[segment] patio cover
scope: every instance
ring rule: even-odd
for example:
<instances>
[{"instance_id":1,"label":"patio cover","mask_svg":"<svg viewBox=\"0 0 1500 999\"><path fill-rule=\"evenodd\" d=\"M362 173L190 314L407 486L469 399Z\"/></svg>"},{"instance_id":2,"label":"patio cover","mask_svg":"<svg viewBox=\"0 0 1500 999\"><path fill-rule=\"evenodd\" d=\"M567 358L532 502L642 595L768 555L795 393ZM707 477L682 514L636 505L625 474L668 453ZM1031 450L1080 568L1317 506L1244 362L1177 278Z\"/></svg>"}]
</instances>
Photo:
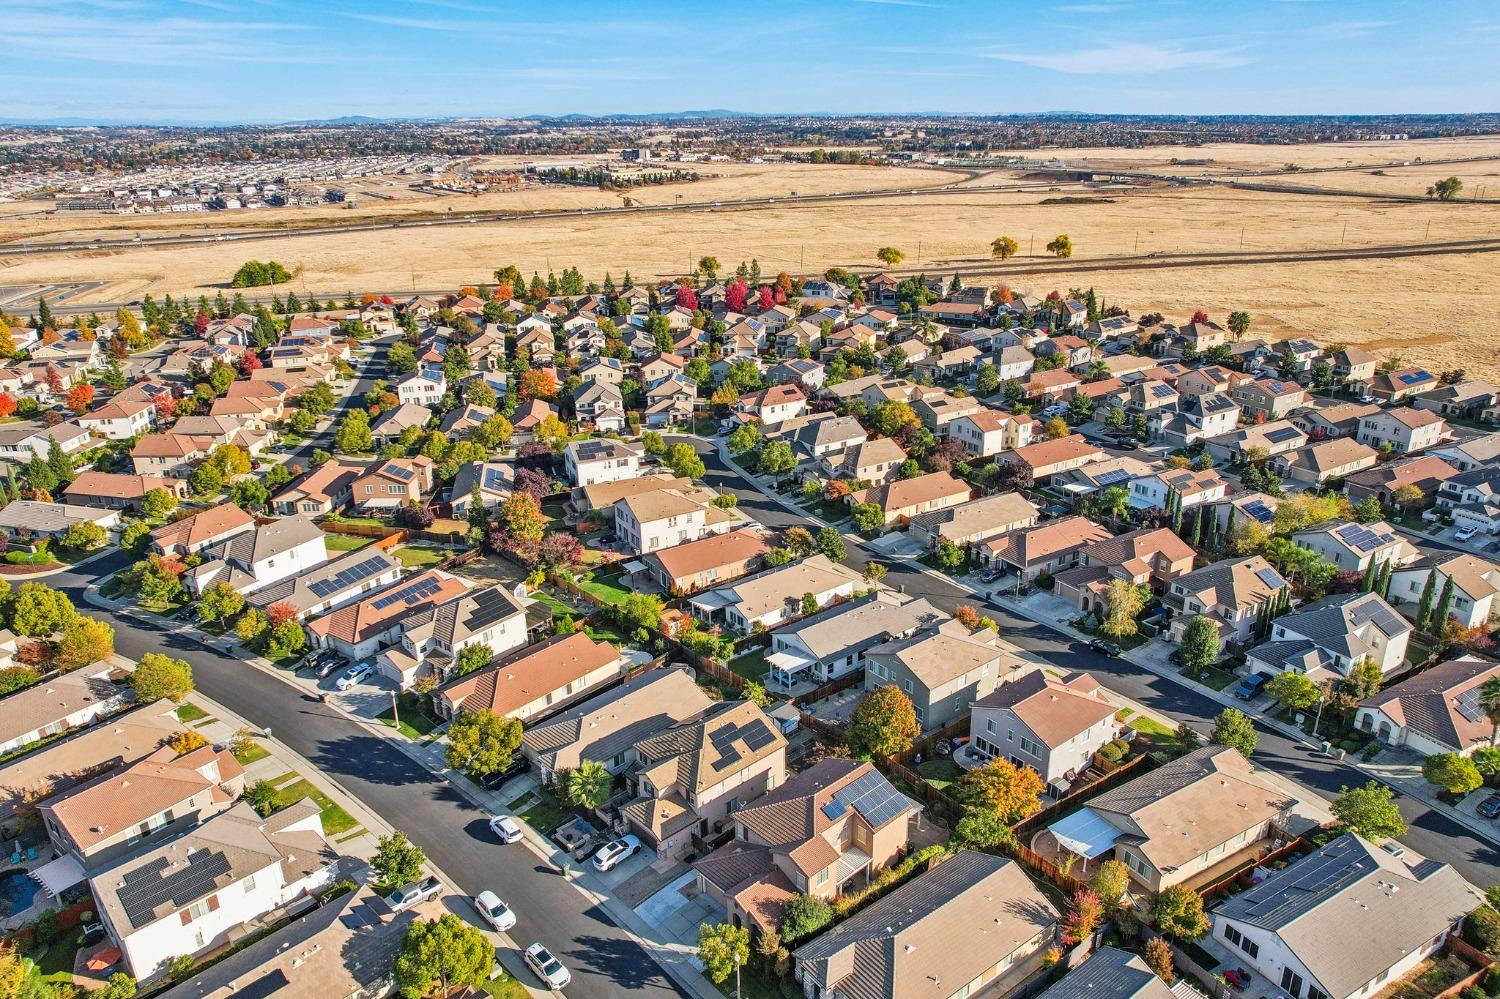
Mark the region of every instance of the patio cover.
<instances>
[{"instance_id":1,"label":"patio cover","mask_svg":"<svg viewBox=\"0 0 1500 999\"><path fill-rule=\"evenodd\" d=\"M631 560L623 565L623 571L632 574L638 573L646 569L646 564L636 560Z\"/></svg>"},{"instance_id":2,"label":"patio cover","mask_svg":"<svg viewBox=\"0 0 1500 999\"><path fill-rule=\"evenodd\" d=\"M768 665L789 676L814 664L815 660L805 657L789 651L780 651L765 657Z\"/></svg>"},{"instance_id":3,"label":"patio cover","mask_svg":"<svg viewBox=\"0 0 1500 999\"><path fill-rule=\"evenodd\" d=\"M1050 825L1048 829L1063 847L1085 859L1092 859L1111 850L1121 832L1087 807Z\"/></svg>"},{"instance_id":4,"label":"patio cover","mask_svg":"<svg viewBox=\"0 0 1500 999\"><path fill-rule=\"evenodd\" d=\"M689 603L703 611L710 612L721 609L732 602L730 597L716 590L710 590L690 598Z\"/></svg>"},{"instance_id":5,"label":"patio cover","mask_svg":"<svg viewBox=\"0 0 1500 999\"><path fill-rule=\"evenodd\" d=\"M78 861L71 855L65 855L30 872L30 876L39 883L46 892L54 897L58 896L65 890L85 880L84 872Z\"/></svg>"}]
</instances>

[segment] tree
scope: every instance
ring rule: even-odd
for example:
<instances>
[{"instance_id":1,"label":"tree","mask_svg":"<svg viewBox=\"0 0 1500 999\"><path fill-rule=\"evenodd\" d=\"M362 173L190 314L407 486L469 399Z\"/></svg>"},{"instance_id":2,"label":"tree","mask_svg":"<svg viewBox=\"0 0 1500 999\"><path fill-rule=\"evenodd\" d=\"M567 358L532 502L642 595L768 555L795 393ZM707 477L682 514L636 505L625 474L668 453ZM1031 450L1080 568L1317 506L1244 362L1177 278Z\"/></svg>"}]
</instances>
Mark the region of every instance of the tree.
<instances>
[{"instance_id":1,"label":"tree","mask_svg":"<svg viewBox=\"0 0 1500 999\"><path fill-rule=\"evenodd\" d=\"M749 423L740 425L726 437L726 445L734 457L738 459L753 452L761 445L762 437L758 423Z\"/></svg>"},{"instance_id":2,"label":"tree","mask_svg":"<svg viewBox=\"0 0 1500 999\"><path fill-rule=\"evenodd\" d=\"M1427 757L1422 766L1423 777L1431 784L1456 797L1460 797L1483 786L1484 780L1478 769L1471 759L1454 753L1439 753Z\"/></svg>"},{"instance_id":3,"label":"tree","mask_svg":"<svg viewBox=\"0 0 1500 999\"><path fill-rule=\"evenodd\" d=\"M847 556L846 547L842 537L836 529L831 527L824 527L819 530L816 543L818 551L834 562L842 562Z\"/></svg>"},{"instance_id":4,"label":"tree","mask_svg":"<svg viewBox=\"0 0 1500 999\"><path fill-rule=\"evenodd\" d=\"M706 466L690 443L677 443L670 446L663 457L664 464L671 469L676 476L693 480L701 479L706 473Z\"/></svg>"},{"instance_id":5,"label":"tree","mask_svg":"<svg viewBox=\"0 0 1500 999\"><path fill-rule=\"evenodd\" d=\"M879 505L868 502L861 502L851 505L851 517L856 527L863 532L871 532L879 529L884 526L886 520L884 511Z\"/></svg>"},{"instance_id":6,"label":"tree","mask_svg":"<svg viewBox=\"0 0 1500 999\"><path fill-rule=\"evenodd\" d=\"M145 704L164 698L180 704L194 688L191 666L185 660L175 659L161 653L149 652L142 656L136 669L131 676L131 683L138 702Z\"/></svg>"},{"instance_id":7,"label":"tree","mask_svg":"<svg viewBox=\"0 0 1500 999\"><path fill-rule=\"evenodd\" d=\"M1400 837L1406 833L1407 827L1394 800L1394 794L1391 788L1371 780L1362 788L1341 787L1340 792L1330 808L1334 817L1349 831L1376 842L1389 838Z\"/></svg>"},{"instance_id":8,"label":"tree","mask_svg":"<svg viewBox=\"0 0 1500 999\"><path fill-rule=\"evenodd\" d=\"M221 492L223 487L223 479L222 475L216 466L210 462L204 462L193 471L189 478L189 487L194 496L201 498L214 496Z\"/></svg>"},{"instance_id":9,"label":"tree","mask_svg":"<svg viewBox=\"0 0 1500 999\"><path fill-rule=\"evenodd\" d=\"M79 521L70 526L61 539L62 546L72 551L93 551L104 547L108 540L108 534L103 527L93 521Z\"/></svg>"},{"instance_id":10,"label":"tree","mask_svg":"<svg viewBox=\"0 0 1500 999\"><path fill-rule=\"evenodd\" d=\"M334 446L337 452L344 455L370 452L374 447L368 415L363 409L352 408L346 414L340 423L335 434Z\"/></svg>"},{"instance_id":11,"label":"tree","mask_svg":"<svg viewBox=\"0 0 1500 999\"><path fill-rule=\"evenodd\" d=\"M77 616L74 606L66 595L42 583L28 582L21 585L11 598L9 608L11 629L23 636L36 638L48 636L60 630Z\"/></svg>"},{"instance_id":12,"label":"tree","mask_svg":"<svg viewBox=\"0 0 1500 999\"><path fill-rule=\"evenodd\" d=\"M1057 440L1067 436L1071 433L1071 429L1065 420L1059 416L1054 416L1047 420L1043 427L1044 436L1048 440Z\"/></svg>"},{"instance_id":13,"label":"tree","mask_svg":"<svg viewBox=\"0 0 1500 999\"><path fill-rule=\"evenodd\" d=\"M1219 655L1220 641L1218 632L1212 622L1200 616L1195 616L1185 627L1179 643L1180 659L1186 669L1200 669L1213 663Z\"/></svg>"},{"instance_id":14,"label":"tree","mask_svg":"<svg viewBox=\"0 0 1500 999\"><path fill-rule=\"evenodd\" d=\"M887 567L880 562L870 561L865 564L862 575L865 581L869 584L873 586L879 583L884 577L888 571Z\"/></svg>"},{"instance_id":15,"label":"tree","mask_svg":"<svg viewBox=\"0 0 1500 999\"><path fill-rule=\"evenodd\" d=\"M905 257L905 252L893 246L883 246L876 251L876 257L884 264L889 267L893 267L900 263Z\"/></svg>"},{"instance_id":16,"label":"tree","mask_svg":"<svg viewBox=\"0 0 1500 999\"><path fill-rule=\"evenodd\" d=\"M177 506L179 501L171 492L162 487L154 487L143 496L142 503L142 512L145 517L152 520L164 520Z\"/></svg>"},{"instance_id":17,"label":"tree","mask_svg":"<svg viewBox=\"0 0 1500 999\"><path fill-rule=\"evenodd\" d=\"M230 492L230 500L236 505L247 510L261 509L268 505L270 500L270 493L265 484L260 479L246 477L235 483Z\"/></svg>"},{"instance_id":18,"label":"tree","mask_svg":"<svg viewBox=\"0 0 1500 999\"><path fill-rule=\"evenodd\" d=\"M1418 630L1428 632L1432 630L1432 615L1435 592L1436 570L1430 570L1421 592L1418 610L1414 622Z\"/></svg>"},{"instance_id":19,"label":"tree","mask_svg":"<svg viewBox=\"0 0 1500 999\"><path fill-rule=\"evenodd\" d=\"M779 928L781 935L787 944L795 944L805 937L810 936L829 924L833 918L832 908L826 899L806 894L797 894L786 905Z\"/></svg>"},{"instance_id":20,"label":"tree","mask_svg":"<svg viewBox=\"0 0 1500 999\"><path fill-rule=\"evenodd\" d=\"M1247 758L1252 754L1258 743L1258 736L1250 718L1235 708L1225 707L1217 717L1209 738L1213 743L1235 749Z\"/></svg>"},{"instance_id":21,"label":"tree","mask_svg":"<svg viewBox=\"0 0 1500 999\"><path fill-rule=\"evenodd\" d=\"M1420 487L1409 483L1396 488L1391 495L1392 505L1403 511L1408 511L1422 504L1425 500L1425 495Z\"/></svg>"},{"instance_id":22,"label":"tree","mask_svg":"<svg viewBox=\"0 0 1500 999\"><path fill-rule=\"evenodd\" d=\"M235 288L257 287L266 285L285 284L293 280L293 275L282 265L274 260L263 262L251 260L241 265L232 277L231 286Z\"/></svg>"},{"instance_id":23,"label":"tree","mask_svg":"<svg viewBox=\"0 0 1500 999\"><path fill-rule=\"evenodd\" d=\"M1037 771L1027 766L1019 766L1002 757L997 757L983 766L969 771L953 785L953 796L966 806L992 808L1006 823L1013 823L1039 810L1044 785Z\"/></svg>"},{"instance_id":24,"label":"tree","mask_svg":"<svg viewBox=\"0 0 1500 999\"><path fill-rule=\"evenodd\" d=\"M269 620L263 612L255 608L250 608L244 612L235 627L236 636L243 643L248 645L258 640L269 628Z\"/></svg>"},{"instance_id":25,"label":"tree","mask_svg":"<svg viewBox=\"0 0 1500 999\"><path fill-rule=\"evenodd\" d=\"M1491 743L1496 743L1496 734L1500 732L1500 677L1491 677L1482 684L1478 696L1478 704L1480 708L1486 715L1492 726Z\"/></svg>"},{"instance_id":26,"label":"tree","mask_svg":"<svg viewBox=\"0 0 1500 999\"><path fill-rule=\"evenodd\" d=\"M370 862L379 891L385 892L422 879L426 857L422 848L412 843L403 832L395 831L388 835L380 837L377 843L377 851Z\"/></svg>"},{"instance_id":27,"label":"tree","mask_svg":"<svg viewBox=\"0 0 1500 999\"><path fill-rule=\"evenodd\" d=\"M1171 946L1162 937L1154 937L1146 942L1143 956L1146 963L1151 970L1168 985L1174 984L1176 977Z\"/></svg>"},{"instance_id":28,"label":"tree","mask_svg":"<svg viewBox=\"0 0 1500 999\"><path fill-rule=\"evenodd\" d=\"M1046 250L1059 258L1071 258L1073 251L1073 245L1070 237L1066 234L1060 234L1045 245Z\"/></svg>"},{"instance_id":29,"label":"tree","mask_svg":"<svg viewBox=\"0 0 1500 999\"><path fill-rule=\"evenodd\" d=\"M567 800L574 805L588 809L599 809L608 801L614 787L614 775L601 763L594 760L583 760L580 765L567 773L564 783Z\"/></svg>"},{"instance_id":30,"label":"tree","mask_svg":"<svg viewBox=\"0 0 1500 999\"><path fill-rule=\"evenodd\" d=\"M114 628L105 622L77 615L66 625L58 643L56 665L64 669L72 669L100 662L114 654Z\"/></svg>"},{"instance_id":31,"label":"tree","mask_svg":"<svg viewBox=\"0 0 1500 999\"><path fill-rule=\"evenodd\" d=\"M266 653L269 658L280 660L289 659L302 651L306 645L306 633L299 622L291 619L272 625L266 638Z\"/></svg>"},{"instance_id":32,"label":"tree","mask_svg":"<svg viewBox=\"0 0 1500 999\"><path fill-rule=\"evenodd\" d=\"M1080 889L1073 894L1069 901L1069 905L1060 926L1060 937L1065 946L1074 946L1086 939L1097 929L1105 914L1105 907L1098 896L1090 889Z\"/></svg>"},{"instance_id":33,"label":"tree","mask_svg":"<svg viewBox=\"0 0 1500 999\"><path fill-rule=\"evenodd\" d=\"M527 562L533 562L545 533L547 523L536 497L529 492L515 491L501 505L499 517L500 528L506 542L505 547Z\"/></svg>"},{"instance_id":34,"label":"tree","mask_svg":"<svg viewBox=\"0 0 1500 999\"><path fill-rule=\"evenodd\" d=\"M17 402L15 398L7 393L0 393L0 418L5 418L10 416L17 410Z\"/></svg>"},{"instance_id":35,"label":"tree","mask_svg":"<svg viewBox=\"0 0 1500 999\"><path fill-rule=\"evenodd\" d=\"M537 399L553 399L557 394L559 387L556 377L551 371L543 369L530 369L521 374L518 385L518 392L522 400Z\"/></svg>"},{"instance_id":36,"label":"tree","mask_svg":"<svg viewBox=\"0 0 1500 999\"><path fill-rule=\"evenodd\" d=\"M1018 253L1019 245L1016 240L1008 236L1001 236L992 241L991 246L992 256L1002 260L1006 260Z\"/></svg>"},{"instance_id":37,"label":"tree","mask_svg":"<svg viewBox=\"0 0 1500 999\"><path fill-rule=\"evenodd\" d=\"M953 837L959 844L977 849L994 849L1015 843L1014 833L998 811L985 807L969 807L953 828Z\"/></svg>"},{"instance_id":38,"label":"tree","mask_svg":"<svg viewBox=\"0 0 1500 999\"><path fill-rule=\"evenodd\" d=\"M1091 887L1106 906L1111 907L1117 905L1129 887L1129 870L1123 862L1116 860L1108 860L1103 863L1093 877Z\"/></svg>"},{"instance_id":39,"label":"tree","mask_svg":"<svg viewBox=\"0 0 1500 999\"><path fill-rule=\"evenodd\" d=\"M844 733L846 743L855 756L865 758L893 756L907 750L921 731L911 699L898 687L891 683L864 694L852 712Z\"/></svg>"},{"instance_id":40,"label":"tree","mask_svg":"<svg viewBox=\"0 0 1500 999\"><path fill-rule=\"evenodd\" d=\"M1384 675L1378 664L1367 657L1354 664L1349 674L1342 683L1345 690L1357 700L1367 699L1379 691Z\"/></svg>"},{"instance_id":41,"label":"tree","mask_svg":"<svg viewBox=\"0 0 1500 999\"><path fill-rule=\"evenodd\" d=\"M1285 708L1296 711L1306 711L1318 703L1321 693L1316 683L1304 674L1288 670L1278 674L1266 684L1265 691L1270 697Z\"/></svg>"},{"instance_id":42,"label":"tree","mask_svg":"<svg viewBox=\"0 0 1500 999\"><path fill-rule=\"evenodd\" d=\"M92 991L88 993L90 999L133 999L137 995L138 987L136 980L124 972L114 972L103 987ZM3 984L0 984L0 995L10 995L13 993L6 992Z\"/></svg>"},{"instance_id":43,"label":"tree","mask_svg":"<svg viewBox=\"0 0 1500 999\"><path fill-rule=\"evenodd\" d=\"M447 996L449 988L461 985L481 986L487 980L495 962L494 946L482 931L451 913L445 913L437 919L413 922L406 931L393 966L395 983L403 999L417 999L432 993L435 985Z\"/></svg>"},{"instance_id":44,"label":"tree","mask_svg":"<svg viewBox=\"0 0 1500 999\"><path fill-rule=\"evenodd\" d=\"M488 710L462 711L449 725L446 764L477 780L499 772L510 766L521 744L522 724L518 719L502 716Z\"/></svg>"},{"instance_id":45,"label":"tree","mask_svg":"<svg viewBox=\"0 0 1500 999\"><path fill-rule=\"evenodd\" d=\"M180 756L185 755L209 744L208 740L200 733L195 730L185 730L177 733L168 740L169 747Z\"/></svg>"},{"instance_id":46,"label":"tree","mask_svg":"<svg viewBox=\"0 0 1500 999\"><path fill-rule=\"evenodd\" d=\"M68 409L76 415L82 415L87 413L95 395L95 388L90 384L83 382L75 385L65 394L64 402Z\"/></svg>"},{"instance_id":47,"label":"tree","mask_svg":"<svg viewBox=\"0 0 1500 999\"><path fill-rule=\"evenodd\" d=\"M999 390L1001 382L997 370L993 364L987 361L981 363L976 376L975 389L976 394L980 396L989 396Z\"/></svg>"},{"instance_id":48,"label":"tree","mask_svg":"<svg viewBox=\"0 0 1500 999\"><path fill-rule=\"evenodd\" d=\"M1426 192L1428 197L1446 201L1455 200L1463 185L1461 180L1455 176L1450 176L1436 182L1428 187Z\"/></svg>"},{"instance_id":49,"label":"tree","mask_svg":"<svg viewBox=\"0 0 1500 999\"><path fill-rule=\"evenodd\" d=\"M761 451L756 469L763 474L779 478L796 468L797 461L789 443L783 440L777 440L766 444Z\"/></svg>"},{"instance_id":50,"label":"tree","mask_svg":"<svg viewBox=\"0 0 1500 999\"><path fill-rule=\"evenodd\" d=\"M749 930L744 927L724 923L720 924L700 924L698 935L698 957L706 975L715 983L722 983L742 965L747 963L750 955Z\"/></svg>"},{"instance_id":51,"label":"tree","mask_svg":"<svg viewBox=\"0 0 1500 999\"><path fill-rule=\"evenodd\" d=\"M662 599L658 595L642 593L629 593L615 608L616 617L628 628L633 629L661 630Z\"/></svg>"},{"instance_id":52,"label":"tree","mask_svg":"<svg viewBox=\"0 0 1500 999\"><path fill-rule=\"evenodd\" d=\"M1244 311L1232 311L1227 318L1227 326L1229 330L1237 340L1243 337L1248 331L1252 321L1249 313Z\"/></svg>"},{"instance_id":53,"label":"tree","mask_svg":"<svg viewBox=\"0 0 1500 999\"><path fill-rule=\"evenodd\" d=\"M1099 630L1112 637L1122 638L1137 634L1138 629L1137 620L1146 604L1146 598L1140 586L1124 579L1112 579L1106 593L1107 614Z\"/></svg>"},{"instance_id":54,"label":"tree","mask_svg":"<svg viewBox=\"0 0 1500 999\"><path fill-rule=\"evenodd\" d=\"M1182 885L1174 885L1159 892L1151 901L1151 914L1159 931L1176 939L1196 940L1204 935L1210 928L1201 897L1198 893Z\"/></svg>"},{"instance_id":55,"label":"tree","mask_svg":"<svg viewBox=\"0 0 1500 999\"><path fill-rule=\"evenodd\" d=\"M956 571L964 565L967 557L964 549L949 540L943 539L936 547L934 551L934 557L940 568L951 573Z\"/></svg>"},{"instance_id":56,"label":"tree","mask_svg":"<svg viewBox=\"0 0 1500 999\"><path fill-rule=\"evenodd\" d=\"M1446 626L1451 616L1451 610L1455 597L1455 583L1451 574L1446 578L1436 610L1429 624L1428 630L1433 633L1440 633Z\"/></svg>"}]
</instances>

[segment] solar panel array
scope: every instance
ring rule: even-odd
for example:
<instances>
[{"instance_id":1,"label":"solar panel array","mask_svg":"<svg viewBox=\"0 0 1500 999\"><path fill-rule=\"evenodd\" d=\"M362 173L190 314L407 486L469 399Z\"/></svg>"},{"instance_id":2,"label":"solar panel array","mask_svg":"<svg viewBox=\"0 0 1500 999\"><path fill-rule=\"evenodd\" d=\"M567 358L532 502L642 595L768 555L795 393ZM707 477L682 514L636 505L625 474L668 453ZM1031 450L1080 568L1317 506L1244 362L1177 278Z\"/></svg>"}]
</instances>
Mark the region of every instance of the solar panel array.
<instances>
[{"instance_id":1,"label":"solar panel array","mask_svg":"<svg viewBox=\"0 0 1500 999\"><path fill-rule=\"evenodd\" d=\"M1431 375L1425 371L1403 373L1399 377L1404 384L1413 384L1431 379Z\"/></svg>"},{"instance_id":2,"label":"solar panel array","mask_svg":"<svg viewBox=\"0 0 1500 999\"><path fill-rule=\"evenodd\" d=\"M721 771L740 761L743 757L733 743L742 741L747 752L753 753L774 742L775 737L764 721L757 719L738 726L729 722L709 732L709 741L718 754L718 759L711 764L714 770Z\"/></svg>"},{"instance_id":3,"label":"solar panel array","mask_svg":"<svg viewBox=\"0 0 1500 999\"><path fill-rule=\"evenodd\" d=\"M124 875L118 897L131 924L139 929L157 920L157 910L164 902L172 909L179 909L211 893L216 888L216 879L230 873L230 864L224 852L199 849L188 854L186 863L174 869L167 857L161 856Z\"/></svg>"},{"instance_id":4,"label":"solar panel array","mask_svg":"<svg viewBox=\"0 0 1500 999\"><path fill-rule=\"evenodd\" d=\"M1111 486L1130 479L1131 475L1126 469L1115 469L1098 477L1097 482L1100 486L1105 487Z\"/></svg>"},{"instance_id":5,"label":"solar panel array","mask_svg":"<svg viewBox=\"0 0 1500 999\"><path fill-rule=\"evenodd\" d=\"M1269 442L1276 443L1280 443L1294 438L1302 432L1294 427L1283 427L1274 429L1266 433L1266 438Z\"/></svg>"},{"instance_id":6,"label":"solar panel array","mask_svg":"<svg viewBox=\"0 0 1500 999\"><path fill-rule=\"evenodd\" d=\"M1470 722L1479 722L1485 718L1485 712L1480 706L1479 701L1482 690L1481 686L1476 686L1461 694L1457 702L1457 710Z\"/></svg>"},{"instance_id":7,"label":"solar panel array","mask_svg":"<svg viewBox=\"0 0 1500 999\"><path fill-rule=\"evenodd\" d=\"M376 600L371 607L376 610L382 610L399 602L403 602L410 606L439 591L441 584L437 578L428 576L402 587Z\"/></svg>"},{"instance_id":8,"label":"solar panel array","mask_svg":"<svg viewBox=\"0 0 1500 999\"><path fill-rule=\"evenodd\" d=\"M1367 552L1381 546L1387 539L1363 526L1364 525L1352 524L1334 531L1335 536L1349 546L1360 552Z\"/></svg>"},{"instance_id":9,"label":"solar panel array","mask_svg":"<svg viewBox=\"0 0 1500 999\"><path fill-rule=\"evenodd\" d=\"M861 776L834 794L834 800L858 811L872 827L878 828L910 807L908 799L898 791L879 772L871 772Z\"/></svg>"},{"instance_id":10,"label":"solar panel array","mask_svg":"<svg viewBox=\"0 0 1500 999\"><path fill-rule=\"evenodd\" d=\"M486 466L483 472L483 488L493 490L500 490L508 487L510 483L510 477L499 468Z\"/></svg>"},{"instance_id":11,"label":"solar panel array","mask_svg":"<svg viewBox=\"0 0 1500 999\"><path fill-rule=\"evenodd\" d=\"M1278 589L1285 584L1283 579L1274 569L1268 568L1256 570L1256 575L1264 584L1273 589Z\"/></svg>"},{"instance_id":12,"label":"solar panel array","mask_svg":"<svg viewBox=\"0 0 1500 999\"><path fill-rule=\"evenodd\" d=\"M835 799L823 805L821 809L825 816L831 820L836 820L842 817L847 811L847 806L842 802Z\"/></svg>"},{"instance_id":13,"label":"solar panel array","mask_svg":"<svg viewBox=\"0 0 1500 999\"><path fill-rule=\"evenodd\" d=\"M471 632L481 631L489 625L501 620L517 610L516 604L502 588L497 586L486 589L472 595L471 610L464 622L464 627Z\"/></svg>"},{"instance_id":14,"label":"solar panel array","mask_svg":"<svg viewBox=\"0 0 1500 999\"><path fill-rule=\"evenodd\" d=\"M406 481L412 478L414 474L412 469L393 463L385 465L383 471L402 481Z\"/></svg>"},{"instance_id":15,"label":"solar panel array","mask_svg":"<svg viewBox=\"0 0 1500 999\"><path fill-rule=\"evenodd\" d=\"M356 564L342 569L332 577L311 583L308 587L315 596L325 597L353 586L385 569L389 563L386 557L377 556L364 559Z\"/></svg>"},{"instance_id":16,"label":"solar panel array","mask_svg":"<svg viewBox=\"0 0 1500 999\"><path fill-rule=\"evenodd\" d=\"M1175 394L1175 390L1169 386L1164 384L1157 384L1152 386L1152 393L1155 398L1166 398Z\"/></svg>"},{"instance_id":17,"label":"solar panel array","mask_svg":"<svg viewBox=\"0 0 1500 999\"><path fill-rule=\"evenodd\" d=\"M1256 499L1244 505L1243 510L1258 521L1262 523L1267 523L1274 519L1274 512L1262 500Z\"/></svg>"}]
</instances>

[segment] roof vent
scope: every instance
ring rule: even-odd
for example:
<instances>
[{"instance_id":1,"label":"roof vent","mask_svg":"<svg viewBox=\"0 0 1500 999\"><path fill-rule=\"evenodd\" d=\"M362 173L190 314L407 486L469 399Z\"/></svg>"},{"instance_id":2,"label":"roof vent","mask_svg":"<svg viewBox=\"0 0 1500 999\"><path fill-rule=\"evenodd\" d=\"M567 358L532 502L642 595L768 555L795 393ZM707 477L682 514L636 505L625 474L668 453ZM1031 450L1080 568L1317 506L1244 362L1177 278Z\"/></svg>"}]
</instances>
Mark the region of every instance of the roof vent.
<instances>
[{"instance_id":1,"label":"roof vent","mask_svg":"<svg viewBox=\"0 0 1500 999\"><path fill-rule=\"evenodd\" d=\"M916 949L915 945L910 943L904 944L904 952L908 954L913 953Z\"/></svg>"}]
</instances>

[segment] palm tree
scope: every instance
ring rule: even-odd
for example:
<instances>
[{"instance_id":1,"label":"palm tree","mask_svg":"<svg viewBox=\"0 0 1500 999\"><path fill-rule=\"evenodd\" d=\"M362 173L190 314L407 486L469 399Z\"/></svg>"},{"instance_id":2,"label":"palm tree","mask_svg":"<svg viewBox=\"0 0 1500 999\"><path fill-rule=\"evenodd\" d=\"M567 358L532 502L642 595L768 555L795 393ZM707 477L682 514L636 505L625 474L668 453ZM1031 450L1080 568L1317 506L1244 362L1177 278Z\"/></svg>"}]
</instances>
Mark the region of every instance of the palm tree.
<instances>
[{"instance_id":1,"label":"palm tree","mask_svg":"<svg viewBox=\"0 0 1500 999\"><path fill-rule=\"evenodd\" d=\"M613 788L613 776L603 764L592 760L586 760L568 774L566 785L567 798L572 804L589 809L597 809L607 801Z\"/></svg>"},{"instance_id":2,"label":"palm tree","mask_svg":"<svg viewBox=\"0 0 1500 999\"><path fill-rule=\"evenodd\" d=\"M1497 734L1500 730L1500 676L1489 678L1481 687L1477 702L1492 724L1491 745L1495 744Z\"/></svg>"}]
</instances>

